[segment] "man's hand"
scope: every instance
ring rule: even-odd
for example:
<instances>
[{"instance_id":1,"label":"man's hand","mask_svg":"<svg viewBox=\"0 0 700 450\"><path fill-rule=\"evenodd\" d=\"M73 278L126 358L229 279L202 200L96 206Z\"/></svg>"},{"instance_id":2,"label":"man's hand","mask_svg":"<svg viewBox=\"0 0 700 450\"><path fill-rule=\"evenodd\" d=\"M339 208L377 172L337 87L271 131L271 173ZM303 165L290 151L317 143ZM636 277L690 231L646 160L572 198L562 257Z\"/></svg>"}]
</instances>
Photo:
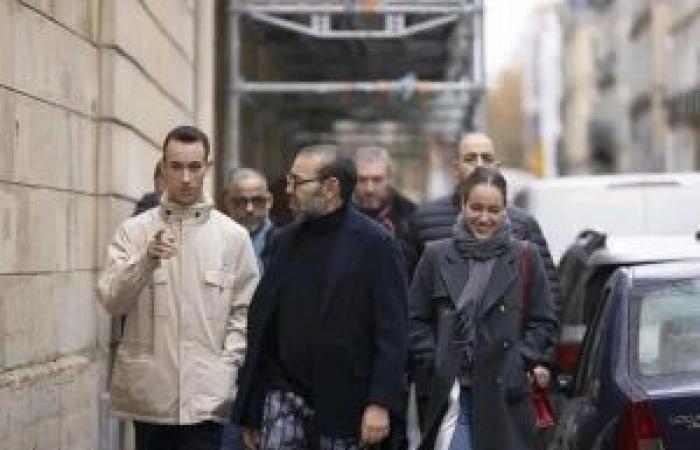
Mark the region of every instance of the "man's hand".
<instances>
[{"instance_id":1,"label":"man's hand","mask_svg":"<svg viewBox=\"0 0 700 450\"><path fill-rule=\"evenodd\" d=\"M259 448L260 442L260 431L256 429L244 428L243 431L243 435L245 447L250 450L255 450Z\"/></svg>"},{"instance_id":2,"label":"man's hand","mask_svg":"<svg viewBox=\"0 0 700 450\"><path fill-rule=\"evenodd\" d=\"M360 442L362 446L371 446L380 442L389 435L389 415L387 410L380 406L371 404L366 407L363 414L362 420Z\"/></svg>"},{"instance_id":3,"label":"man's hand","mask_svg":"<svg viewBox=\"0 0 700 450\"><path fill-rule=\"evenodd\" d=\"M156 233L147 246L147 253L149 257L156 259L167 259L176 255L177 247L175 236L166 229L161 229Z\"/></svg>"}]
</instances>

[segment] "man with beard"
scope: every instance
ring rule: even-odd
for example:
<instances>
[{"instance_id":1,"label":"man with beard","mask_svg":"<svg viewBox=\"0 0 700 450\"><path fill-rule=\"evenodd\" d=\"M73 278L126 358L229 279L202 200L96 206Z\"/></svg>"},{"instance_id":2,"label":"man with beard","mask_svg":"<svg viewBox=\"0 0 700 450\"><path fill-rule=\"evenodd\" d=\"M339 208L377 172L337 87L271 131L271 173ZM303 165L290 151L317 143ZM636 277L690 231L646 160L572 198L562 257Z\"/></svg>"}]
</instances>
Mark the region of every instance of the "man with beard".
<instances>
[{"instance_id":1,"label":"man with beard","mask_svg":"<svg viewBox=\"0 0 700 450\"><path fill-rule=\"evenodd\" d=\"M389 433L390 415L399 405L407 347L407 284L399 249L389 234L356 210L351 201L357 177L354 161L341 155L333 145L306 147L299 152L287 177L287 192L298 221L280 231L274 241L270 264L253 299L249 318L248 345L233 418L244 427L244 437L248 448L296 450L355 450L381 442Z\"/></svg>"},{"instance_id":2,"label":"man with beard","mask_svg":"<svg viewBox=\"0 0 700 450\"><path fill-rule=\"evenodd\" d=\"M354 195L355 203L361 211L378 222L393 236L397 239L406 262L407 272L411 274L417 261L417 256L414 249L408 244L409 234L409 220L416 207L415 203L399 193L393 186L393 163L387 150L381 147L362 147L356 150L355 158L358 175L358 180Z\"/></svg>"}]
</instances>

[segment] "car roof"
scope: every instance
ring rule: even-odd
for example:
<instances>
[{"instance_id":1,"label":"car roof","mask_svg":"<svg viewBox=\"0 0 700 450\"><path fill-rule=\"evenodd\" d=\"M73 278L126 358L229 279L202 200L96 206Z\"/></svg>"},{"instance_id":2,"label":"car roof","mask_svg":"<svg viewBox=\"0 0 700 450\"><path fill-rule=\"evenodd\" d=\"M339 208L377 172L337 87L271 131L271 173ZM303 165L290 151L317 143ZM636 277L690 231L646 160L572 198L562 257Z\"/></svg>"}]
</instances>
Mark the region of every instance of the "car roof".
<instances>
[{"instance_id":1,"label":"car roof","mask_svg":"<svg viewBox=\"0 0 700 450\"><path fill-rule=\"evenodd\" d=\"M676 279L695 278L700 277L700 260L687 260L685 261L679 261L639 265L627 269L631 275L635 280L654 279Z\"/></svg>"},{"instance_id":2,"label":"car roof","mask_svg":"<svg viewBox=\"0 0 700 450\"><path fill-rule=\"evenodd\" d=\"M694 236L680 235L640 235L638 236L627 236L621 237L607 236L604 245L592 251L588 260L588 265L630 265L657 262L696 259L700 259L700 243Z\"/></svg>"},{"instance_id":3,"label":"car roof","mask_svg":"<svg viewBox=\"0 0 700 450\"><path fill-rule=\"evenodd\" d=\"M585 187L623 188L630 187L636 187L685 184L696 184L700 182L700 174L691 172L685 172L683 173L650 173L628 174L592 175L584 175L566 176L536 180L531 182L531 186L537 189L554 190L558 190L567 188L578 189Z\"/></svg>"}]
</instances>

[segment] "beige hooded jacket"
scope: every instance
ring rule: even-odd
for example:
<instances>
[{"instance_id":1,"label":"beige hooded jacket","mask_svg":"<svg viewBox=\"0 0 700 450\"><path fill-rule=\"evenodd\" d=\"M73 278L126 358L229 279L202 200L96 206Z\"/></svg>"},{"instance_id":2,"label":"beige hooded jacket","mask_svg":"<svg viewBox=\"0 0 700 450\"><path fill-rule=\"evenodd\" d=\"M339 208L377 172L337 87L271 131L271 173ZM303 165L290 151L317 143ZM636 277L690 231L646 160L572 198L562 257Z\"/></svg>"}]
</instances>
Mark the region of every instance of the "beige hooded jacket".
<instances>
[{"instance_id":1,"label":"beige hooded jacket","mask_svg":"<svg viewBox=\"0 0 700 450\"><path fill-rule=\"evenodd\" d=\"M167 203L126 220L118 229L108 249L106 265L98 283L99 298L110 315L125 316L123 336L118 348L112 376L111 399L115 415L137 420L166 424L192 424L208 420L223 422L229 414L237 372L243 361L248 307L259 279L257 262L247 231L206 202L184 207ZM160 229L166 229L175 237L178 249L175 257L161 261L150 258L146 252L147 243Z\"/></svg>"}]
</instances>

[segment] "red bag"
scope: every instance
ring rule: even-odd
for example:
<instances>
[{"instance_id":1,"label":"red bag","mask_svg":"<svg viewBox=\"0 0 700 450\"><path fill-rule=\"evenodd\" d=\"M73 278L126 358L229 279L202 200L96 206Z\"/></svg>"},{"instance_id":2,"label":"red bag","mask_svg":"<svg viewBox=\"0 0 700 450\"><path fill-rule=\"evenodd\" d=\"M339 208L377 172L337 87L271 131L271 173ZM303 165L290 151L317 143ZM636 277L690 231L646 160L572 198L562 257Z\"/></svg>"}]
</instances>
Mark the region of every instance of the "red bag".
<instances>
[{"instance_id":1,"label":"red bag","mask_svg":"<svg viewBox=\"0 0 700 450\"><path fill-rule=\"evenodd\" d=\"M539 429L546 429L554 426L556 424L553 407L548 392L540 386L533 380L532 385L533 391L532 400L536 418L536 424Z\"/></svg>"},{"instance_id":2,"label":"red bag","mask_svg":"<svg viewBox=\"0 0 700 450\"><path fill-rule=\"evenodd\" d=\"M546 429L554 426L556 422L554 411L549 395L548 391L539 386L533 378L531 384L533 393L532 398L533 406L536 417L536 422L538 429ZM523 309L522 326L523 330L528 319L531 293L530 256L529 248L526 242L521 241L519 244L521 252L522 271L523 281Z\"/></svg>"}]
</instances>

